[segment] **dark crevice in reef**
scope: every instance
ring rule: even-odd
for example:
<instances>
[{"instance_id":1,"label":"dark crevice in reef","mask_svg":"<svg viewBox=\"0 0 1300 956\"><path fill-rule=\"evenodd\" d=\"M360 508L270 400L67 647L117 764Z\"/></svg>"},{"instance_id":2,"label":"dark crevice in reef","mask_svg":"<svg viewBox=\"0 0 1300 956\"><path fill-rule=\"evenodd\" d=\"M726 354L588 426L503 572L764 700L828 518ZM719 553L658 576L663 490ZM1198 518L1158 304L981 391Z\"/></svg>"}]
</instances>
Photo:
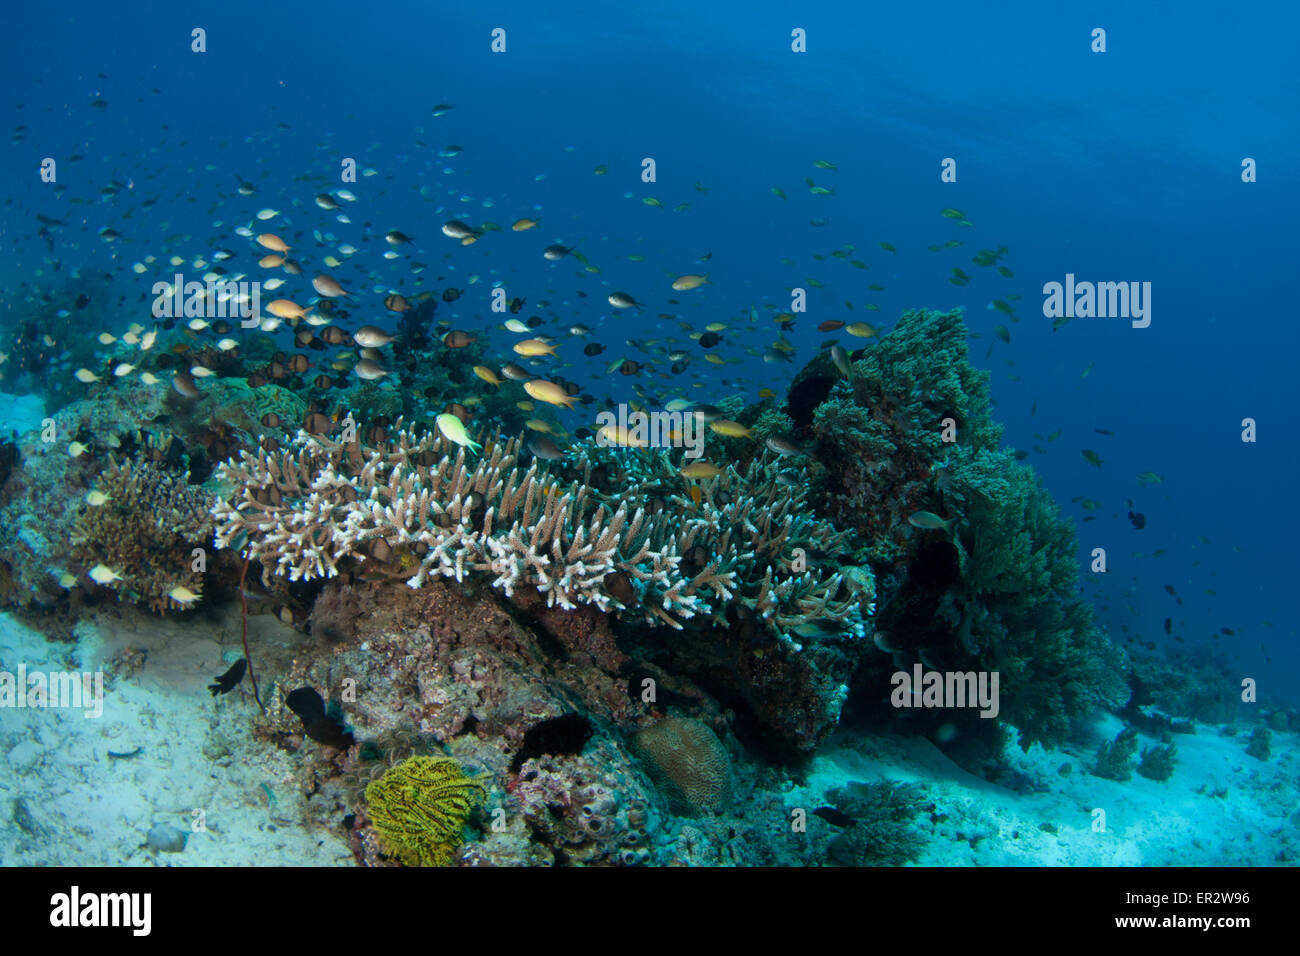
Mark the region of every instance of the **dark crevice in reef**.
<instances>
[{"instance_id":1,"label":"dark crevice in reef","mask_svg":"<svg viewBox=\"0 0 1300 956\"><path fill-rule=\"evenodd\" d=\"M510 764L511 773L517 773L528 759L545 755L559 756L579 754L595 731L588 718L576 713L569 713L537 722L525 731L523 743Z\"/></svg>"}]
</instances>

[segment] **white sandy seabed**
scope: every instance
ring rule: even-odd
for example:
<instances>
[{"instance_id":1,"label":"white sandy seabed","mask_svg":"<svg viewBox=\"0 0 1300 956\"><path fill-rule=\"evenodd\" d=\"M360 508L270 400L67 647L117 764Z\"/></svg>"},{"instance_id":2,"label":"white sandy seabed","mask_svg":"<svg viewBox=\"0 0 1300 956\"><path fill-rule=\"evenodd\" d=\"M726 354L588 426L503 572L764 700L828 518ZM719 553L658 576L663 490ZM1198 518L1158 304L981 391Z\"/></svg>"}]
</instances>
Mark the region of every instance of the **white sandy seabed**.
<instances>
[{"instance_id":1,"label":"white sandy seabed","mask_svg":"<svg viewBox=\"0 0 1300 956\"><path fill-rule=\"evenodd\" d=\"M123 610L80 620L71 643L52 642L7 614L0 614L0 671L96 671L132 649L144 663L105 686L103 715L94 720L70 709L0 708L0 865L350 865L353 858L338 826L303 796L294 776L300 759L256 738L250 726L255 709L247 689L214 699L205 686L240 656L238 609L232 607L208 619L181 623ZM1089 775L1092 749L1009 751L1008 762L1045 791L1018 793L966 773L925 739L890 737L835 739L820 750L804 783L784 795L788 806L822 806L827 790L853 780L894 779L924 784L937 819L917 821L930 837L920 865L1257 865L1280 865L1300 857L1300 811L1295 734L1275 733L1268 762L1245 755L1246 735L1225 736L1218 727L1198 726L1198 734L1177 736L1178 762L1170 781L1156 782L1137 775L1123 784ZM294 633L269 615L249 618L249 643L294 640ZM148 833L158 825L187 834L184 849L171 853L149 846ZM1113 737L1123 725L1112 716L1097 725L1097 740ZM1097 809L1105 812L1105 831L1094 828ZM203 828L195 830L195 811L201 811Z\"/></svg>"}]
</instances>

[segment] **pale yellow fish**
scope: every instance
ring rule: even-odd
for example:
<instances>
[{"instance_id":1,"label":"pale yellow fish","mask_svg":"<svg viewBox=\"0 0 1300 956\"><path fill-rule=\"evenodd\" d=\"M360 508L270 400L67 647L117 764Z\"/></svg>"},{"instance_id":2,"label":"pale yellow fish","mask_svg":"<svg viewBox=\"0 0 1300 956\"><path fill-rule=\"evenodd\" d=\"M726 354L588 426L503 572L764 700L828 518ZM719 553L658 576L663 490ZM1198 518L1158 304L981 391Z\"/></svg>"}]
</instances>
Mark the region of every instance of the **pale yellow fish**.
<instances>
[{"instance_id":1,"label":"pale yellow fish","mask_svg":"<svg viewBox=\"0 0 1300 956\"><path fill-rule=\"evenodd\" d=\"M533 431L549 434L551 431L551 425L546 421L538 419L527 419L524 424L527 428Z\"/></svg>"},{"instance_id":2,"label":"pale yellow fish","mask_svg":"<svg viewBox=\"0 0 1300 956\"><path fill-rule=\"evenodd\" d=\"M525 334L531 331L529 327L523 322L517 319L512 319L505 321L505 328L512 332Z\"/></svg>"},{"instance_id":3,"label":"pale yellow fish","mask_svg":"<svg viewBox=\"0 0 1300 956\"><path fill-rule=\"evenodd\" d=\"M139 338L139 346L142 351L147 351L154 345L157 337L157 330L151 330Z\"/></svg>"},{"instance_id":4,"label":"pale yellow fish","mask_svg":"<svg viewBox=\"0 0 1300 956\"><path fill-rule=\"evenodd\" d=\"M200 596L184 586L178 586L168 591L167 595L170 599L179 604L187 606L197 601Z\"/></svg>"},{"instance_id":5,"label":"pale yellow fish","mask_svg":"<svg viewBox=\"0 0 1300 956\"><path fill-rule=\"evenodd\" d=\"M102 506L112 500L109 496L98 490L92 490L87 494L85 499L88 504L95 507Z\"/></svg>"},{"instance_id":6,"label":"pale yellow fish","mask_svg":"<svg viewBox=\"0 0 1300 956\"><path fill-rule=\"evenodd\" d=\"M141 376L141 381L145 384L150 386L160 384L161 380L151 373L146 371Z\"/></svg>"},{"instance_id":7,"label":"pale yellow fish","mask_svg":"<svg viewBox=\"0 0 1300 956\"><path fill-rule=\"evenodd\" d=\"M708 275L685 274L678 277L672 282L672 288L676 291L689 291L708 283Z\"/></svg>"},{"instance_id":8,"label":"pale yellow fish","mask_svg":"<svg viewBox=\"0 0 1300 956\"><path fill-rule=\"evenodd\" d=\"M512 347L516 353L527 356L556 355L555 347L539 339L528 339L517 343Z\"/></svg>"},{"instance_id":9,"label":"pale yellow fish","mask_svg":"<svg viewBox=\"0 0 1300 956\"><path fill-rule=\"evenodd\" d=\"M212 377L216 375L214 371L204 366L198 365L191 367L190 372L191 375L197 378Z\"/></svg>"},{"instance_id":10,"label":"pale yellow fish","mask_svg":"<svg viewBox=\"0 0 1300 956\"><path fill-rule=\"evenodd\" d=\"M857 322L845 326L845 331L854 336L858 337L867 338L874 337L877 333L874 327L865 322Z\"/></svg>"},{"instance_id":11,"label":"pale yellow fish","mask_svg":"<svg viewBox=\"0 0 1300 956\"><path fill-rule=\"evenodd\" d=\"M267 304L267 310L274 316L286 319L301 319L307 314L307 310L290 300L284 299L276 299Z\"/></svg>"},{"instance_id":12,"label":"pale yellow fish","mask_svg":"<svg viewBox=\"0 0 1300 956\"><path fill-rule=\"evenodd\" d=\"M645 439L635 435L627 429L611 424L603 425L596 434L607 443L627 447L647 447L648 443Z\"/></svg>"},{"instance_id":13,"label":"pale yellow fish","mask_svg":"<svg viewBox=\"0 0 1300 956\"><path fill-rule=\"evenodd\" d=\"M488 383L495 386L500 386L501 380L491 369L481 365L473 367L473 371L479 378Z\"/></svg>"},{"instance_id":14,"label":"pale yellow fish","mask_svg":"<svg viewBox=\"0 0 1300 956\"><path fill-rule=\"evenodd\" d=\"M89 384L100 380L100 376L86 368L82 368L77 370L74 374L77 380L85 384Z\"/></svg>"},{"instance_id":15,"label":"pale yellow fish","mask_svg":"<svg viewBox=\"0 0 1300 956\"><path fill-rule=\"evenodd\" d=\"M697 479L709 479L717 476L721 474L723 470L705 461L696 461L680 469L680 474L688 478Z\"/></svg>"},{"instance_id":16,"label":"pale yellow fish","mask_svg":"<svg viewBox=\"0 0 1300 956\"><path fill-rule=\"evenodd\" d=\"M106 585L114 581L121 580L122 576L117 572L100 563L98 564L88 572L89 577L97 583L102 585Z\"/></svg>"},{"instance_id":17,"label":"pale yellow fish","mask_svg":"<svg viewBox=\"0 0 1300 956\"><path fill-rule=\"evenodd\" d=\"M201 331L209 327L211 325L207 321L201 318L193 318L188 324L188 328L194 331Z\"/></svg>"},{"instance_id":18,"label":"pale yellow fish","mask_svg":"<svg viewBox=\"0 0 1300 956\"><path fill-rule=\"evenodd\" d=\"M463 447L467 447L474 451L481 450L482 445L472 440L468 434L463 423L459 417L450 413L444 413L437 416L436 421L439 431L450 441Z\"/></svg>"},{"instance_id":19,"label":"pale yellow fish","mask_svg":"<svg viewBox=\"0 0 1300 956\"><path fill-rule=\"evenodd\" d=\"M116 337L111 334L106 332L101 332L98 337L98 341L103 345L109 345L116 342Z\"/></svg>"},{"instance_id":20,"label":"pale yellow fish","mask_svg":"<svg viewBox=\"0 0 1300 956\"><path fill-rule=\"evenodd\" d=\"M524 384L524 390L533 398L551 405L561 405L570 409L574 407L574 398L567 393L564 388L551 382L540 379L535 379Z\"/></svg>"},{"instance_id":21,"label":"pale yellow fish","mask_svg":"<svg viewBox=\"0 0 1300 956\"><path fill-rule=\"evenodd\" d=\"M518 232L525 231L533 228L538 224L536 220L525 218L521 218L512 224L512 230Z\"/></svg>"},{"instance_id":22,"label":"pale yellow fish","mask_svg":"<svg viewBox=\"0 0 1300 956\"><path fill-rule=\"evenodd\" d=\"M231 338L225 338L218 341L217 346L220 351L229 351L235 349L238 345L237 341Z\"/></svg>"},{"instance_id":23,"label":"pale yellow fish","mask_svg":"<svg viewBox=\"0 0 1300 956\"><path fill-rule=\"evenodd\" d=\"M122 336L122 341L128 345L135 345L139 344L141 340L137 332L129 331Z\"/></svg>"},{"instance_id":24,"label":"pale yellow fish","mask_svg":"<svg viewBox=\"0 0 1300 956\"><path fill-rule=\"evenodd\" d=\"M134 371L135 366L129 363L124 362L116 366L113 373L115 377L122 377Z\"/></svg>"},{"instance_id":25,"label":"pale yellow fish","mask_svg":"<svg viewBox=\"0 0 1300 956\"><path fill-rule=\"evenodd\" d=\"M715 322L706 326L706 331L713 332L720 332L728 328L728 327L725 323Z\"/></svg>"},{"instance_id":26,"label":"pale yellow fish","mask_svg":"<svg viewBox=\"0 0 1300 956\"><path fill-rule=\"evenodd\" d=\"M741 437L752 438L753 434L751 429L734 421L721 419L709 423L710 429L721 436L737 438Z\"/></svg>"}]
</instances>

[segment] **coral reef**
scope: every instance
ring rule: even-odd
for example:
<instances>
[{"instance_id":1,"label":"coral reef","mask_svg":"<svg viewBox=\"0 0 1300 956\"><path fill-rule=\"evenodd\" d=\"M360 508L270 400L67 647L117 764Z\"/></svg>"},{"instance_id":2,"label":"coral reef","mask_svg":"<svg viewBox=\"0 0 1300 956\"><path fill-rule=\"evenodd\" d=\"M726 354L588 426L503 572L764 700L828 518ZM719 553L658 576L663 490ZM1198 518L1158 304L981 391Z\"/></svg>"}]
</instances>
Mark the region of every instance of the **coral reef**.
<instances>
[{"instance_id":1,"label":"coral reef","mask_svg":"<svg viewBox=\"0 0 1300 956\"><path fill-rule=\"evenodd\" d=\"M960 563L960 579L952 589L951 615L959 649L977 656L982 668L1000 672L1004 699L1001 716L1020 729L1022 748L1036 741L1059 743L1070 737L1074 721L1101 708L1122 706L1128 699L1126 655L1094 624L1091 609L1080 594L1074 533L1034 472L1004 452L959 452L949 460L950 485L945 500L960 518L952 538Z\"/></svg>"},{"instance_id":2,"label":"coral reef","mask_svg":"<svg viewBox=\"0 0 1300 956\"><path fill-rule=\"evenodd\" d=\"M129 601L147 604L154 612L188 608L203 592L203 573L194 571L194 548L203 549L210 543L212 530L209 497L188 483L188 473L169 470L140 457L120 463L112 459L92 489L106 498L98 507L84 502L72 528L72 558L85 570L102 563L120 576L106 585Z\"/></svg>"},{"instance_id":3,"label":"coral reef","mask_svg":"<svg viewBox=\"0 0 1300 956\"><path fill-rule=\"evenodd\" d=\"M1242 710L1239 684L1224 677L1236 671L1222 653L1203 648L1164 647L1152 654L1133 653L1131 681L1133 706L1153 705L1169 716L1189 718L1212 724L1232 723Z\"/></svg>"},{"instance_id":4,"label":"coral reef","mask_svg":"<svg viewBox=\"0 0 1300 956\"><path fill-rule=\"evenodd\" d=\"M264 579L272 573L299 580L334 576L345 558L404 575L413 588L438 575L462 581L475 572L492 576L492 585L510 596L522 586L544 593L548 605L571 609L586 603L608 612L637 609L645 620L681 629L682 621L702 614L722 622L728 602L739 601L783 632L809 620L830 619L846 631L861 631L862 614L871 612L871 580L834 573L824 578L812 571L782 573L782 553L802 542L834 547L835 531L799 511L799 495L777 485L760 462L742 474L733 469L704 486L702 501L689 518L677 519L643 486L626 487L614 498L599 493L589 480L598 449L585 464L586 479L563 485L536 462L524 471L516 465L520 442L485 435L483 454L471 467L465 452L442 437L399 428L375 447L299 432L292 451L247 453L219 467L219 476L231 491L216 504L217 543L262 562Z\"/></svg>"},{"instance_id":5,"label":"coral reef","mask_svg":"<svg viewBox=\"0 0 1300 956\"><path fill-rule=\"evenodd\" d=\"M919 785L885 780L871 783L853 782L829 792L826 797L836 810L853 822L830 842L828 853L831 861L841 866L901 866L918 858L927 840L912 824L913 818L925 809L926 791Z\"/></svg>"},{"instance_id":6,"label":"coral reef","mask_svg":"<svg viewBox=\"0 0 1300 956\"><path fill-rule=\"evenodd\" d=\"M452 862L454 853L461 844L463 827L472 809L486 798L486 789L480 781L465 776L456 759L415 756L392 768L366 788L367 812L385 847L407 865L444 866Z\"/></svg>"},{"instance_id":7,"label":"coral reef","mask_svg":"<svg viewBox=\"0 0 1300 956\"><path fill-rule=\"evenodd\" d=\"M1146 778L1162 782L1168 780L1172 775L1176 760L1176 744L1167 744L1143 749L1137 768L1137 772Z\"/></svg>"},{"instance_id":8,"label":"coral reef","mask_svg":"<svg viewBox=\"0 0 1300 956\"><path fill-rule=\"evenodd\" d=\"M710 727L699 720L670 717L636 733L632 741L632 751L642 758L660 789L668 795L676 812L692 815L721 808L728 799L731 791L730 759L726 749Z\"/></svg>"},{"instance_id":9,"label":"coral reef","mask_svg":"<svg viewBox=\"0 0 1300 956\"><path fill-rule=\"evenodd\" d=\"M1137 732L1131 728L1127 728L1118 734L1113 741L1103 742L1098 749L1095 762L1091 771L1093 775L1121 782L1129 780L1132 775L1132 766L1131 762L1137 751Z\"/></svg>"},{"instance_id":10,"label":"coral reef","mask_svg":"<svg viewBox=\"0 0 1300 956\"><path fill-rule=\"evenodd\" d=\"M1271 732L1267 727L1259 726L1253 730L1246 749L1247 754L1261 761L1267 761L1271 755Z\"/></svg>"},{"instance_id":11,"label":"coral reef","mask_svg":"<svg viewBox=\"0 0 1300 956\"><path fill-rule=\"evenodd\" d=\"M960 312L906 311L894 328L852 365L852 378L840 382L814 411L811 429L817 457L829 471L813 504L841 526L857 530L868 545L876 568L906 560L913 532L905 520L911 513L928 508L936 469L954 446L974 450L997 448L1002 432L989 416L988 373L975 369L967 360L966 330ZM951 421L956 432L945 441L945 423Z\"/></svg>"},{"instance_id":12,"label":"coral reef","mask_svg":"<svg viewBox=\"0 0 1300 956\"><path fill-rule=\"evenodd\" d=\"M626 755L613 741L601 740L581 755L533 757L523 763L511 788L533 840L550 849L555 863L565 865L638 865L652 862L651 834L663 824L652 795L631 768Z\"/></svg>"}]
</instances>

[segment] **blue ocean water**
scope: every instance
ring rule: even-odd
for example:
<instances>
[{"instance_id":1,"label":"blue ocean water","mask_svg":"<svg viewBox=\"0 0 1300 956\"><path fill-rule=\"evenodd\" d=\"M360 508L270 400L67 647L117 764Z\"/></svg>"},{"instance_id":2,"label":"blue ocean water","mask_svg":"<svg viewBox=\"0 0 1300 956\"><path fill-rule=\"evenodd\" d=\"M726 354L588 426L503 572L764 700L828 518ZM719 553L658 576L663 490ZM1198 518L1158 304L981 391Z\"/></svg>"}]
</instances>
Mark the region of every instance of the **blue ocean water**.
<instances>
[{"instance_id":1,"label":"blue ocean water","mask_svg":"<svg viewBox=\"0 0 1300 956\"><path fill-rule=\"evenodd\" d=\"M11 144L0 150L3 324L22 321L25 296L59 271L110 274L116 330L148 317L149 287L132 263L248 247L232 230L263 207L364 250L332 272L345 287L403 286L412 259L468 292L437 315L486 336L505 353L514 338L487 309L490 286L548 303L559 327L581 321L607 350L587 358L574 338L559 346L568 376L598 398L626 402L685 395L700 401L785 387L828 336L814 330L820 320L869 321L884 333L906 308L965 309L974 364L991 371L995 415L1078 527L1083 587L1114 636L1217 650L1276 704L1300 702L1300 656L1292 598L1300 526L1291 492L1296 472L1295 309L1299 75L1291 63L1300 10L1275 2L1227 13L1217 4L817 4L667 2L617 4L245 3L21 6L0 65ZM1151 283L1150 326L1136 329L1126 318L1078 318L1057 328L1042 310L1045 283L1081 280ZM697 359L679 376L663 360L642 377L607 373L614 359L647 360L634 344L682 334L677 323L727 323L717 367ZM790 362L763 362L793 287L808 287L809 310L784 337L798 348ZM447 219L501 222L506 232L463 250L439 232ZM344 186L358 196L343 224L311 204L312 194ZM585 275L541 258L546 243L576 246L601 271ZM1008 277L970 263L976 250L1005 248ZM379 259L392 228L415 238L400 260ZM702 289L674 294L668 284L681 273L709 274ZM646 309L615 311L604 304L611 291L632 294ZM38 175L45 156L59 160L58 192ZM375 174L339 182L344 157ZM60 221L51 244L38 235L37 214ZM991 303L1019 294L1012 323ZM1094 548L1106 550L1107 574L1089 573ZM539 220L536 229L514 235L508 225L521 216ZM34 383L9 379L0 390L20 395ZM193 28L205 30L206 52L191 50ZM791 50L793 29L806 32L806 53ZM1244 419L1256 422L1257 441L1242 441ZM972 276L967 286L949 282L954 266ZM956 182L941 179L946 158L955 160ZM256 185L257 196L238 197L240 179ZM493 51L494 29L504 30L505 52ZM961 209L969 228L940 214ZM813 195L804 178L833 191Z\"/></svg>"}]
</instances>

